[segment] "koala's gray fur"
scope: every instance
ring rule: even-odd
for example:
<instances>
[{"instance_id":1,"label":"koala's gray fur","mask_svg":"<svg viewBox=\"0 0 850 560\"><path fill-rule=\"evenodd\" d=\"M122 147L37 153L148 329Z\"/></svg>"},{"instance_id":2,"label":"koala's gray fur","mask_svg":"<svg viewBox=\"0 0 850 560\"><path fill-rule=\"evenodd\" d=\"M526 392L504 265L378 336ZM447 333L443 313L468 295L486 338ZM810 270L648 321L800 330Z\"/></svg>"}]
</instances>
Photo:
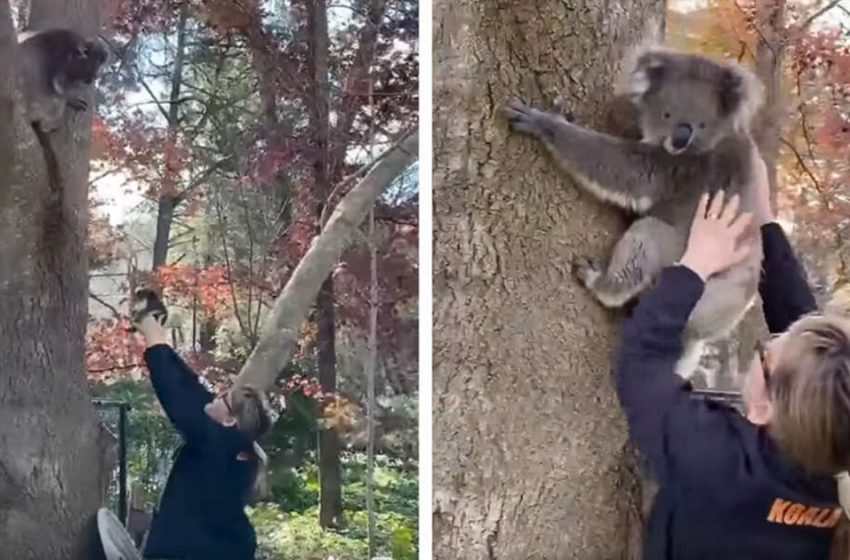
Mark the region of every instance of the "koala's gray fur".
<instances>
[{"instance_id":1,"label":"koala's gray fur","mask_svg":"<svg viewBox=\"0 0 850 560\"><path fill-rule=\"evenodd\" d=\"M663 268L677 262L684 252L691 223L702 193L724 190L728 197L740 193L742 210L751 211L755 204L750 188L757 149L750 133L751 123L762 102L761 85L754 75L733 62L718 63L701 56L681 53L658 47L641 48L627 74L626 94L636 106L643 138L639 141L613 137L573 124L557 112L539 111L516 101L502 110L514 129L540 138L578 185L600 199L639 215L617 244L606 263L580 259L575 268L580 281L607 307L620 307L652 285ZM685 352L676 372L688 379L697 365L703 342L725 336L735 327L753 301L757 290L762 255L760 242L746 261L710 279L689 320L684 337Z\"/></svg>"}]
</instances>

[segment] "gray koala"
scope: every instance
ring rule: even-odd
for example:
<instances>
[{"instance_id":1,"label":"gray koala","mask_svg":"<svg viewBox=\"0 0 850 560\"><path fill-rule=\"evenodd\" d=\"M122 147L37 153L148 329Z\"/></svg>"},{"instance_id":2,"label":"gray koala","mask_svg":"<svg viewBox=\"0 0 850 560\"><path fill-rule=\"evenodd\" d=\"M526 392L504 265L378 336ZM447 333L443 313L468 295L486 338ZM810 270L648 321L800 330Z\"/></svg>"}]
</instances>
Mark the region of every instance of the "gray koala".
<instances>
[{"instance_id":1,"label":"gray koala","mask_svg":"<svg viewBox=\"0 0 850 560\"><path fill-rule=\"evenodd\" d=\"M677 262L684 252L692 219L702 193L725 190L728 197L740 193L742 211L752 211L755 199L751 187L758 152L750 132L753 119L762 102L761 84L755 76L734 62L718 63L701 56L680 53L659 47L639 49L627 70L628 84L624 93L636 107L643 140L637 141L613 137L571 123L561 113L536 110L516 101L501 110L514 129L540 138L577 185L602 200L638 215L615 247L610 258L602 262L580 258L573 267L579 280L607 307L620 307L653 285L663 268ZM684 337L685 351L675 371L684 378L690 378L698 363L704 342L725 336L735 327L754 300L760 274L761 244L756 242L756 249L746 261L709 279L703 295L691 315ZM755 226L751 234L760 235Z\"/></svg>"}]
</instances>

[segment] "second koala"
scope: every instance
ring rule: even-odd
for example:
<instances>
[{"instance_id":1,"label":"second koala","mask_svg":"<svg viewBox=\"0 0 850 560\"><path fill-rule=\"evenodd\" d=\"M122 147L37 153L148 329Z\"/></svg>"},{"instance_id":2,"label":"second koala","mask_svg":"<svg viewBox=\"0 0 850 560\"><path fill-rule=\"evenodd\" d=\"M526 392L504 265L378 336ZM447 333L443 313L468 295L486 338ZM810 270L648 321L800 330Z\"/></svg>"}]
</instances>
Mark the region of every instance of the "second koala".
<instances>
[{"instance_id":1,"label":"second koala","mask_svg":"<svg viewBox=\"0 0 850 560\"><path fill-rule=\"evenodd\" d=\"M606 135L571 123L559 113L536 110L516 101L502 110L513 129L539 138L578 185L600 199L638 215L616 246L610 258L600 261L581 259L574 265L579 280L607 307L620 307L650 287L664 267L674 264L684 253L691 223L701 194L725 190L728 197L740 193L743 212L754 208L754 195L748 187L753 181L757 148L749 130L762 101L761 86L755 76L734 62L718 63L704 57L653 47L640 50L629 73L627 95L638 110L642 141L633 141ZM760 272L761 244L745 262L708 280L704 293L690 317L685 336L685 352L677 367L677 373L687 379L694 373L704 342L724 336L736 326L756 296Z\"/></svg>"}]
</instances>

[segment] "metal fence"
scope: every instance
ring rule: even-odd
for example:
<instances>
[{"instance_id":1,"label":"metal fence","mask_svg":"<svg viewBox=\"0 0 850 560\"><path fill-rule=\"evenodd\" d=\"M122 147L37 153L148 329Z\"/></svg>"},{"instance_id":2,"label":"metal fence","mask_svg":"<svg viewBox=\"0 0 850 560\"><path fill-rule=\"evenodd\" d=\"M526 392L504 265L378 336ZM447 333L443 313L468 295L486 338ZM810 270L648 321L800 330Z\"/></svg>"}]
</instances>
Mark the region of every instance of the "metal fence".
<instances>
[{"instance_id":1,"label":"metal fence","mask_svg":"<svg viewBox=\"0 0 850 560\"><path fill-rule=\"evenodd\" d=\"M115 435L118 441L118 461L113 471L108 490L108 507L123 523L127 517L127 501L128 495L127 486L127 417L130 406L126 403L121 401L95 399L93 402L99 418L103 425Z\"/></svg>"}]
</instances>

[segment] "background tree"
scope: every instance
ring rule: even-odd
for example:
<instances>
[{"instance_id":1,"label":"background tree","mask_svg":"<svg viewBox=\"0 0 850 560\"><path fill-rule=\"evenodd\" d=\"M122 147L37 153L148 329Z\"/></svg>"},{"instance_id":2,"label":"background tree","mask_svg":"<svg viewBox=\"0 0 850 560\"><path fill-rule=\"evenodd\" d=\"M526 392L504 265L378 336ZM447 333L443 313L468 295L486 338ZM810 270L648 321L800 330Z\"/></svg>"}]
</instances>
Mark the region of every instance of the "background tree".
<instances>
[{"instance_id":1,"label":"background tree","mask_svg":"<svg viewBox=\"0 0 850 560\"><path fill-rule=\"evenodd\" d=\"M434 545L436 558L623 558L639 541L638 498L626 431L610 384L610 352L615 334L613 315L604 311L573 279L570 269L573 257L604 253L624 226L618 213L574 189L537 143L509 132L497 115L499 106L518 95L539 107L563 94L581 123L600 124L623 50L644 38L650 23L663 21L664 4L655 0L619 3L539 1L499 5L470 0L435 2L434 145Z\"/></svg>"}]
</instances>

